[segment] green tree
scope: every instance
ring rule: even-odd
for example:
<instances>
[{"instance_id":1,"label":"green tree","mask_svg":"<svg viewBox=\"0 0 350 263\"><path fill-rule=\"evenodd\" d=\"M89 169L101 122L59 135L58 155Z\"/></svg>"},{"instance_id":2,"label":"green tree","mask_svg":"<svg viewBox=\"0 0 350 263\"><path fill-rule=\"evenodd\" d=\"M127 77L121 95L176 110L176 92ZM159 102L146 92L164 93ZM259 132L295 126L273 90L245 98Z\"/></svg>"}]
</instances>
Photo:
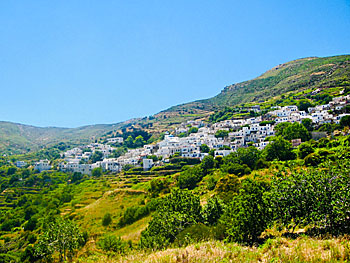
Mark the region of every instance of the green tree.
<instances>
[{"instance_id":1,"label":"green tree","mask_svg":"<svg viewBox=\"0 0 350 263\"><path fill-rule=\"evenodd\" d=\"M11 175L15 174L16 170L17 170L16 167L9 167L7 170L7 175Z\"/></svg>"},{"instance_id":2,"label":"green tree","mask_svg":"<svg viewBox=\"0 0 350 263\"><path fill-rule=\"evenodd\" d=\"M284 129L282 135L286 140L298 139L300 138L303 142L307 141L311 139L311 137L307 129L301 124L297 122L291 124Z\"/></svg>"},{"instance_id":3,"label":"green tree","mask_svg":"<svg viewBox=\"0 0 350 263\"><path fill-rule=\"evenodd\" d=\"M330 168L326 170L310 169L306 171L293 171L287 176L274 178L270 195L271 206L274 210L274 215L275 219L284 226L294 229L299 225L304 226L310 224L324 229L328 228L338 234L348 227L348 212L350 208L350 192L348 191L350 184L348 177L350 170L349 160L342 160L339 164L331 166L327 165Z\"/></svg>"},{"instance_id":4,"label":"green tree","mask_svg":"<svg viewBox=\"0 0 350 263\"><path fill-rule=\"evenodd\" d=\"M256 163L260 157L260 153L258 149L256 147L252 146L251 146L247 148L239 148L237 151L236 155L242 164L246 164L248 166L252 169L254 169L256 164Z\"/></svg>"},{"instance_id":5,"label":"green tree","mask_svg":"<svg viewBox=\"0 0 350 263\"><path fill-rule=\"evenodd\" d=\"M184 190L174 189L171 194L163 199L147 228L141 234L140 246L143 248L153 248L157 249L166 247L172 243L173 243L177 235L187 227L200 221L200 213L201 209L199 196L193 195L190 191Z\"/></svg>"},{"instance_id":6,"label":"green tree","mask_svg":"<svg viewBox=\"0 0 350 263\"><path fill-rule=\"evenodd\" d=\"M288 160L295 159L295 155L292 151L292 145L286 140L281 137L276 137L273 142L269 143L264 149L264 152L266 160L271 161L275 159L283 161Z\"/></svg>"},{"instance_id":7,"label":"green tree","mask_svg":"<svg viewBox=\"0 0 350 263\"><path fill-rule=\"evenodd\" d=\"M228 174L219 179L219 180L216 184L215 191L220 199L221 199L227 203L228 202L232 200L233 196L235 196L238 192L240 188L240 182L237 176L232 174Z\"/></svg>"},{"instance_id":8,"label":"green tree","mask_svg":"<svg viewBox=\"0 0 350 263\"><path fill-rule=\"evenodd\" d=\"M110 235L105 235L103 238L98 241L98 246L104 250L105 251L110 251L121 254L125 254L128 248L128 244L125 242L119 237L114 236L109 234Z\"/></svg>"},{"instance_id":9,"label":"green tree","mask_svg":"<svg viewBox=\"0 0 350 263\"><path fill-rule=\"evenodd\" d=\"M299 110L299 111L303 111L308 112L308 108L311 107L313 107L313 105L309 100L305 99L302 99L298 101L297 106Z\"/></svg>"},{"instance_id":10,"label":"green tree","mask_svg":"<svg viewBox=\"0 0 350 263\"><path fill-rule=\"evenodd\" d=\"M313 124L311 119L307 118L306 118L302 120L302 124L308 131L312 131L313 129Z\"/></svg>"},{"instance_id":11,"label":"green tree","mask_svg":"<svg viewBox=\"0 0 350 263\"><path fill-rule=\"evenodd\" d=\"M186 189L184 188L190 189L190 190L195 188L196 187L198 182L202 179L202 174L201 170L196 167L189 167L189 168L180 173L180 174L177 178L177 186L181 189Z\"/></svg>"},{"instance_id":12,"label":"green tree","mask_svg":"<svg viewBox=\"0 0 350 263\"><path fill-rule=\"evenodd\" d=\"M203 153L209 153L210 149L206 144L202 144L200 147L200 151Z\"/></svg>"},{"instance_id":13,"label":"green tree","mask_svg":"<svg viewBox=\"0 0 350 263\"><path fill-rule=\"evenodd\" d=\"M132 136L130 134L124 142L124 145L129 148L132 148L133 146L134 140Z\"/></svg>"},{"instance_id":14,"label":"green tree","mask_svg":"<svg viewBox=\"0 0 350 263\"><path fill-rule=\"evenodd\" d=\"M99 162L97 161L102 161L103 157L103 153L99 151L95 151L92 155L91 158L91 162L94 163Z\"/></svg>"},{"instance_id":15,"label":"green tree","mask_svg":"<svg viewBox=\"0 0 350 263\"><path fill-rule=\"evenodd\" d=\"M219 130L215 133L215 137L218 138L224 138L228 137L229 131L223 130Z\"/></svg>"},{"instance_id":16,"label":"green tree","mask_svg":"<svg viewBox=\"0 0 350 263\"><path fill-rule=\"evenodd\" d=\"M111 221L112 223L112 218L111 214L107 212L104 216L102 220L102 224L103 226L107 226L110 225Z\"/></svg>"},{"instance_id":17,"label":"green tree","mask_svg":"<svg viewBox=\"0 0 350 263\"><path fill-rule=\"evenodd\" d=\"M102 174L102 168L101 167L97 167L93 169L92 170L91 172L93 177L100 177Z\"/></svg>"},{"instance_id":18,"label":"green tree","mask_svg":"<svg viewBox=\"0 0 350 263\"><path fill-rule=\"evenodd\" d=\"M49 224L46 231L42 233L36 246L36 254L43 258L51 258L54 251L58 252L60 262L66 261L67 259L72 257L76 249L78 249L82 244L84 240L82 235L80 231L76 225L72 221L68 220L63 220L62 218L58 218L54 223Z\"/></svg>"},{"instance_id":19,"label":"green tree","mask_svg":"<svg viewBox=\"0 0 350 263\"><path fill-rule=\"evenodd\" d=\"M133 143L133 146L137 148L138 147L142 147L147 143L143 140L145 139L140 135L136 137Z\"/></svg>"},{"instance_id":20,"label":"green tree","mask_svg":"<svg viewBox=\"0 0 350 263\"><path fill-rule=\"evenodd\" d=\"M344 116L340 119L340 123L341 127L350 126L350 115L345 115L347 116Z\"/></svg>"},{"instance_id":21,"label":"green tree","mask_svg":"<svg viewBox=\"0 0 350 263\"><path fill-rule=\"evenodd\" d=\"M227 240L248 244L252 244L258 241L258 239L261 234L267 227L271 220L271 215L269 211L269 204L264 194L268 189L268 184L249 179L242 181L242 185L238 195L235 196L223 215L222 222L226 227Z\"/></svg>"},{"instance_id":22,"label":"green tree","mask_svg":"<svg viewBox=\"0 0 350 263\"><path fill-rule=\"evenodd\" d=\"M225 205L218 197L214 196L215 197L210 198L207 203L202 209L201 214L202 218L202 222L207 225L215 225L224 212L225 206Z\"/></svg>"},{"instance_id":23,"label":"green tree","mask_svg":"<svg viewBox=\"0 0 350 263\"><path fill-rule=\"evenodd\" d=\"M251 172L251 169L245 164L242 165L238 163L226 163L221 166L221 170L225 173L233 174L238 176L242 176Z\"/></svg>"},{"instance_id":24,"label":"green tree","mask_svg":"<svg viewBox=\"0 0 350 263\"><path fill-rule=\"evenodd\" d=\"M281 136L283 135L283 131L292 124L288 122L281 122L283 123L278 123L274 128L276 137L277 136Z\"/></svg>"},{"instance_id":25,"label":"green tree","mask_svg":"<svg viewBox=\"0 0 350 263\"><path fill-rule=\"evenodd\" d=\"M214 161L214 157L210 155L208 155L204 157L200 165L201 168L203 172L203 176L204 175L208 174L209 170L213 169L214 167L215 162Z\"/></svg>"},{"instance_id":26,"label":"green tree","mask_svg":"<svg viewBox=\"0 0 350 263\"><path fill-rule=\"evenodd\" d=\"M195 133L199 132L198 131L198 128L196 127L192 127L188 130L188 134Z\"/></svg>"},{"instance_id":27,"label":"green tree","mask_svg":"<svg viewBox=\"0 0 350 263\"><path fill-rule=\"evenodd\" d=\"M301 159L303 159L308 155L314 152L315 150L310 143L305 142L300 145L299 144L298 151L298 157Z\"/></svg>"}]
</instances>

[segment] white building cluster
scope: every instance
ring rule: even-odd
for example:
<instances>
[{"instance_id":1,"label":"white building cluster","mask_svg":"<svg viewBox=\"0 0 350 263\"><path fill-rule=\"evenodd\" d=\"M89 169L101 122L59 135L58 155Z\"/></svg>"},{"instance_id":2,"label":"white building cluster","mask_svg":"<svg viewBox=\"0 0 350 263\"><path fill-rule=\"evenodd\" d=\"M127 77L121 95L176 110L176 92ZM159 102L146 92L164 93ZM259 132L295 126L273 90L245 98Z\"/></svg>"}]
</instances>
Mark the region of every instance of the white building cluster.
<instances>
[{"instance_id":1,"label":"white building cluster","mask_svg":"<svg viewBox=\"0 0 350 263\"><path fill-rule=\"evenodd\" d=\"M249 145L253 145L259 149L264 149L269 142L266 138L275 134L274 129L274 125L267 123L262 123L263 119L261 116L246 119L230 120L225 120L211 125L200 121L188 121L183 123L173 131L175 135L167 133L162 141L155 144L146 145L142 148L130 149L123 155L117 158L108 158L115 148L107 144L93 143L87 146L74 148L62 154L66 163L60 163L59 168L64 171L79 172L89 175L94 168L100 167L104 170L119 172L126 165L131 165L138 166L142 161L144 170L149 170L156 164L148 156L153 155L157 156L160 161L167 162L168 158L176 154L182 157L195 158L203 159L206 154L201 151L201 147L204 143L211 149L215 149L214 156L225 156L238 149ZM344 114L334 115L329 113L331 109L337 111L344 108L350 101L350 95L346 96L334 98L329 104L316 106L308 109L308 112L298 110L297 106L293 105L282 107L275 107L266 115L269 120L274 120L276 125L282 122L300 122L306 118L310 118L314 124L321 124L333 122L338 123L342 117L350 114ZM103 160L92 164L86 163L95 151L100 151L103 155ZM188 137L177 137L176 134L188 133L191 127L197 127L199 132L188 134ZM122 143L124 138L119 137L107 139L107 143ZM229 135L222 138L214 136L220 130L226 130ZM49 167L49 164L42 161L37 164L37 168L43 170ZM260 112L260 107L255 107L254 110Z\"/></svg>"}]
</instances>

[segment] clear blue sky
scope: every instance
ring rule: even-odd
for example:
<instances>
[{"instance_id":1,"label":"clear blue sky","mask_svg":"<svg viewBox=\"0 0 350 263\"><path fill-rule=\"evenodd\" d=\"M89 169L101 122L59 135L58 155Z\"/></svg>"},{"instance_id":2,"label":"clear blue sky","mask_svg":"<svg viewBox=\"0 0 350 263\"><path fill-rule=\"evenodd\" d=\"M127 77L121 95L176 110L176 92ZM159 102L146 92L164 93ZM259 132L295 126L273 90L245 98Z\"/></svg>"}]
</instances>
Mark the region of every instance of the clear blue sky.
<instances>
[{"instance_id":1,"label":"clear blue sky","mask_svg":"<svg viewBox=\"0 0 350 263\"><path fill-rule=\"evenodd\" d=\"M224 86L256 77L275 65L302 57L350 54L350 1L333 0L255 1L164 0L120 1L67 1L0 1L0 120L43 126L75 127L88 124L113 123L136 117L148 116L174 105L217 95Z\"/></svg>"}]
</instances>

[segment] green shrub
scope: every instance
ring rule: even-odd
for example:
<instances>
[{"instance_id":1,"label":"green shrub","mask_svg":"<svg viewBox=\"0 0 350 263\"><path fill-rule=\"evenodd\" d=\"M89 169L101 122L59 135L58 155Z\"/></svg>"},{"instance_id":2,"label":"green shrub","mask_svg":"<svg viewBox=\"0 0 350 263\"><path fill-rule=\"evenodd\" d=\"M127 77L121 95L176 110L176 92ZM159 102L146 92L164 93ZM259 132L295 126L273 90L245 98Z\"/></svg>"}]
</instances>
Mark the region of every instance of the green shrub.
<instances>
[{"instance_id":1,"label":"green shrub","mask_svg":"<svg viewBox=\"0 0 350 263\"><path fill-rule=\"evenodd\" d=\"M250 168L245 164L242 165L238 163L226 163L221 166L221 170L226 173L233 174L238 176L242 176L251 172Z\"/></svg>"},{"instance_id":2,"label":"green shrub","mask_svg":"<svg viewBox=\"0 0 350 263\"><path fill-rule=\"evenodd\" d=\"M102 250L106 251L110 251L121 254L125 254L128 249L128 244L125 242L119 237L117 237L113 235L107 235L98 241L98 245Z\"/></svg>"},{"instance_id":3,"label":"green shrub","mask_svg":"<svg viewBox=\"0 0 350 263\"><path fill-rule=\"evenodd\" d=\"M128 207L119 221L118 224L119 227L123 227L123 226L131 224L142 218L146 216L150 213L148 206L142 206L138 207Z\"/></svg>"},{"instance_id":4,"label":"green shrub","mask_svg":"<svg viewBox=\"0 0 350 263\"><path fill-rule=\"evenodd\" d=\"M265 155L266 159L266 160L271 161L276 159L281 161L292 160L296 157L294 152L292 152L292 145L286 140L280 137L276 137L273 142L270 143L265 147L263 151Z\"/></svg>"},{"instance_id":5,"label":"green shrub","mask_svg":"<svg viewBox=\"0 0 350 263\"><path fill-rule=\"evenodd\" d=\"M257 242L259 237L268 225L271 219L271 216L269 210L269 205L264 195L264 194L268 189L267 183L255 181L250 179L247 179L242 182L242 185L238 195L234 197L232 201L226 210L223 216L222 221L226 228L227 240L241 243L250 244Z\"/></svg>"},{"instance_id":6,"label":"green shrub","mask_svg":"<svg viewBox=\"0 0 350 263\"><path fill-rule=\"evenodd\" d=\"M214 190L216 185L217 181L213 176L210 176L207 182L207 186L208 190Z\"/></svg>"},{"instance_id":7,"label":"green shrub","mask_svg":"<svg viewBox=\"0 0 350 263\"><path fill-rule=\"evenodd\" d=\"M301 143L303 144L299 145L298 150L298 157L301 159L303 159L308 155L314 152L315 150L310 143Z\"/></svg>"},{"instance_id":8,"label":"green shrub","mask_svg":"<svg viewBox=\"0 0 350 263\"><path fill-rule=\"evenodd\" d=\"M159 178L155 179L152 179L149 185L149 189L148 190L152 197L156 197L161 193L165 193L169 192L169 188L170 184L169 180L165 178Z\"/></svg>"},{"instance_id":9,"label":"green shrub","mask_svg":"<svg viewBox=\"0 0 350 263\"><path fill-rule=\"evenodd\" d=\"M140 246L143 248L153 248L157 249L166 247L175 241L176 236L187 227L200 221L200 213L201 209L199 197L186 190L174 189L169 196L163 198L146 230L142 231L141 235Z\"/></svg>"},{"instance_id":10,"label":"green shrub","mask_svg":"<svg viewBox=\"0 0 350 263\"><path fill-rule=\"evenodd\" d=\"M112 218L111 214L107 212L104 216L102 220L102 224L103 226L107 226L110 225L111 221L112 223Z\"/></svg>"},{"instance_id":11,"label":"green shrub","mask_svg":"<svg viewBox=\"0 0 350 263\"><path fill-rule=\"evenodd\" d=\"M221 178L219 180L216 185L215 190L219 197L221 199L226 202L229 202L238 192L240 188L240 182L237 176L228 174Z\"/></svg>"},{"instance_id":12,"label":"green shrub","mask_svg":"<svg viewBox=\"0 0 350 263\"><path fill-rule=\"evenodd\" d=\"M201 213L202 221L205 225L215 225L224 212L225 206L223 202L218 198L214 196L215 197L210 198L207 203L202 209Z\"/></svg>"},{"instance_id":13,"label":"green shrub","mask_svg":"<svg viewBox=\"0 0 350 263\"><path fill-rule=\"evenodd\" d=\"M348 215L350 208L350 193L348 190L350 187L349 175L350 169L350 164L348 160L342 160L342 163L338 165L327 165L327 170L311 169L302 173L294 171L288 176L274 179L270 196L271 206L274 210L275 219L285 226L294 228L299 225L303 226L310 224L324 229L328 228L334 231L341 232L349 227L348 219Z\"/></svg>"},{"instance_id":14,"label":"green shrub","mask_svg":"<svg viewBox=\"0 0 350 263\"><path fill-rule=\"evenodd\" d=\"M202 178L202 174L200 170L196 167L191 167L180 173L180 175L176 178L177 180L177 186L181 189L194 189L197 185L197 184Z\"/></svg>"},{"instance_id":15,"label":"green shrub","mask_svg":"<svg viewBox=\"0 0 350 263\"><path fill-rule=\"evenodd\" d=\"M214 238L214 234L212 232L212 228L203 224L199 223L190 226L186 228L181 232L177 235L174 244L176 246L186 246L193 243L197 243L209 240Z\"/></svg>"}]
</instances>

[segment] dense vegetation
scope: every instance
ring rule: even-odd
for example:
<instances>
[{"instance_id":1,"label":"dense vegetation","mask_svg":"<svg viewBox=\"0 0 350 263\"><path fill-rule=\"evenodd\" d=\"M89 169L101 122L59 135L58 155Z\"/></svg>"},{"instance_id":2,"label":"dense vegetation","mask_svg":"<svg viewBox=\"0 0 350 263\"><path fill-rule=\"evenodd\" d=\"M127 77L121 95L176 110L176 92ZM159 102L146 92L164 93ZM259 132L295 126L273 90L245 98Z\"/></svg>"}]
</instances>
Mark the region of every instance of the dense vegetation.
<instances>
[{"instance_id":1,"label":"dense vegetation","mask_svg":"<svg viewBox=\"0 0 350 263\"><path fill-rule=\"evenodd\" d=\"M181 171L166 177L159 175L145 183L136 180L131 183L149 194L141 201L122 208L117 217L112 207L101 215L99 226L105 234L95 235L89 228L89 223L79 215L83 210L72 209L67 215L64 211L70 206L74 207L82 190L89 192L89 187L95 184L101 185L102 189L110 189L109 177L105 174L96 178L53 171L38 173L29 168L20 169L9 166L7 161L2 162L0 169L2 194L0 225L2 244L0 257L5 262L34 262L38 260L62 260L75 257L78 250L91 238L97 239L97 247L106 253L127 254L132 253L137 248L146 249L158 249L175 246L184 246L206 240L224 240L248 245L264 243L267 229L273 229L292 234L298 229L309 235L342 235L348 233L348 214L350 210L349 180L350 162L350 136L340 136L306 141L294 149L283 136L283 129L290 127L285 125L279 131L281 135L272 139L272 150L267 147L261 152L254 147L242 148L226 157L207 155L200 164L182 161L175 157L173 162L182 167ZM122 239L112 232L121 230L152 216L149 225L141 234L139 242ZM205 203L201 204L204 195Z\"/></svg>"},{"instance_id":2,"label":"dense vegetation","mask_svg":"<svg viewBox=\"0 0 350 263\"><path fill-rule=\"evenodd\" d=\"M285 241L285 237L297 237L301 234L310 238L316 236L320 239L328 237L341 238L343 247L337 255L333 250L334 259L350 260L349 231L350 196L349 191L350 154L349 117L342 118L339 124L314 125L307 118L301 123L281 123L276 126L276 136L269 138L270 143L261 151L252 146L241 148L225 157L217 156L205 145L201 145L202 152L210 153L201 162L197 159L172 156L169 163L144 171L137 167L125 167L123 172L116 174L97 168L88 176L77 173L64 173L53 170L40 173L29 166L19 169L14 166L14 161L48 159L55 164L60 157L59 153L85 140L90 141L91 134L102 135L97 141L106 142L109 137L121 136L125 140L111 156L118 157L131 148L141 147L162 137L162 133L152 133L159 123L170 126L188 118L201 117L212 110L219 110L208 118L213 122L240 117L250 117L265 113L274 105L297 105L301 111L311 106L327 103L342 91L349 95L349 55L328 58L310 58L289 62L274 69L253 80L230 86L217 96L211 99L177 107L154 117L146 117L138 122L125 124L117 133L117 126L98 126L75 129L74 136L65 136L72 131L61 129L37 130L33 127L22 127L1 123L6 143L0 144L1 155L0 160L0 262L46 262L78 259L83 262L99 258L133 254L175 247L181 247L208 241L217 245L225 243L239 251L234 242L248 247L247 251L258 250L263 253L278 248L281 242L299 243L295 241ZM257 102L261 104L262 112L257 114L249 109ZM280 251L275 255L266 256L270 261L281 259L284 254ZM228 137L228 131L220 130L214 136L224 138ZM43 137L47 137L51 147L41 149ZM293 147L291 140L300 138L302 142L299 146ZM101 153L97 152L91 158L96 161L102 158ZM23 154L7 156L15 148ZM184 136L199 130L193 126ZM271 120L265 120L262 125L273 124ZM311 93L316 87L321 89L317 94ZM82 141L72 143L79 136ZM349 113L349 106L342 110ZM156 161L157 156L148 156ZM268 97L269 93L277 96Z\"/></svg>"}]
</instances>

